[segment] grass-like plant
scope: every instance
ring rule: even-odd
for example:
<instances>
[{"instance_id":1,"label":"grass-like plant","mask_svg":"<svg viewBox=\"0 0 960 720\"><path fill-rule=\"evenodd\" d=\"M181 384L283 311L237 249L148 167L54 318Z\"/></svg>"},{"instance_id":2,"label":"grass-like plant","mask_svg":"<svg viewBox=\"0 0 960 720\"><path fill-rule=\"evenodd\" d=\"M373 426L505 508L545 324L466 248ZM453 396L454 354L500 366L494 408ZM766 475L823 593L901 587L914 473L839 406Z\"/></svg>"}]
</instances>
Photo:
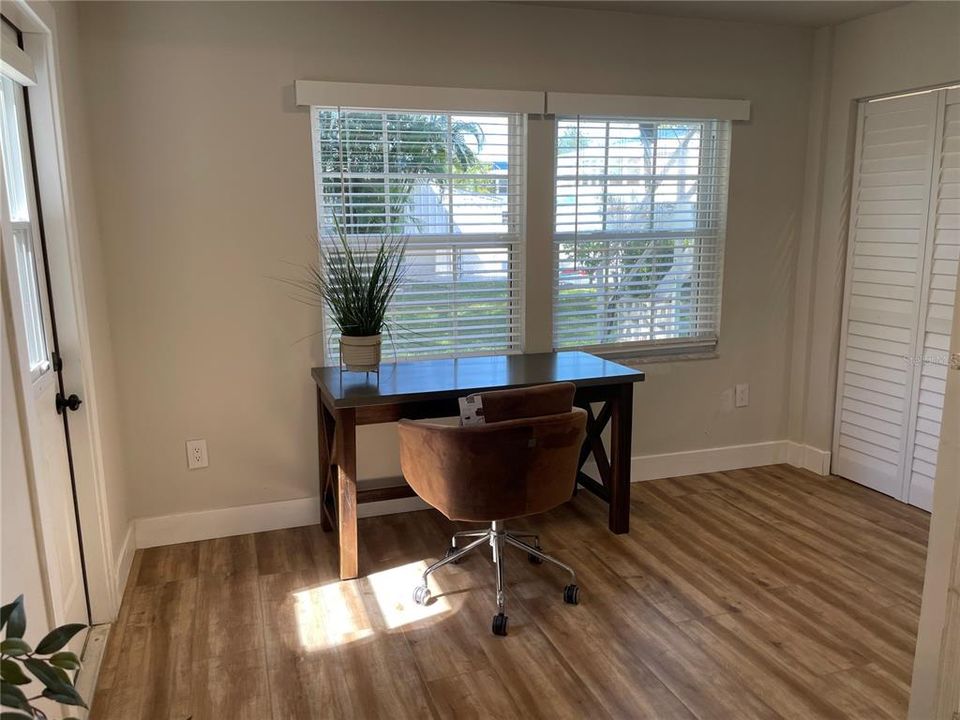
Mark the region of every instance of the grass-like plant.
<instances>
[{"instance_id":1,"label":"grass-like plant","mask_svg":"<svg viewBox=\"0 0 960 720\"><path fill-rule=\"evenodd\" d=\"M327 307L332 321L343 336L358 337L377 335L388 327L387 311L390 303L403 281L406 270L405 258L407 242L404 238L385 235L369 235L363 241L349 240L340 223L335 222L336 236L329 243L321 240L319 244L320 262L307 267L307 278L297 284L300 289Z\"/></svg>"},{"instance_id":2,"label":"grass-like plant","mask_svg":"<svg viewBox=\"0 0 960 720\"><path fill-rule=\"evenodd\" d=\"M5 637L0 643L0 705L11 710L2 711L2 719L45 720L46 716L41 710L33 706L33 701L43 698L65 705L87 707L66 671L80 669L80 661L76 653L62 650L74 636L87 626L80 624L69 624L53 629L33 649L23 638L26 627L26 617L22 594L11 603L0 608L0 629L5 629ZM24 689L34 682L33 677L44 686L39 694L28 696Z\"/></svg>"}]
</instances>

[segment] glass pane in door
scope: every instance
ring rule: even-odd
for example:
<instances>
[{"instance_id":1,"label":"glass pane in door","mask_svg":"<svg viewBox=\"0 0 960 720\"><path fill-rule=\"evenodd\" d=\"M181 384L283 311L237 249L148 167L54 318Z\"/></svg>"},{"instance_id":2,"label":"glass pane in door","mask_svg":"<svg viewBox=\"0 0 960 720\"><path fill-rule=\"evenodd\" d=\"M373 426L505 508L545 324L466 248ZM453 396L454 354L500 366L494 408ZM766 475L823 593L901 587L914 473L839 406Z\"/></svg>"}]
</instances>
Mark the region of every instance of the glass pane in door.
<instances>
[{"instance_id":1,"label":"glass pane in door","mask_svg":"<svg viewBox=\"0 0 960 720\"><path fill-rule=\"evenodd\" d=\"M37 264L36 239L33 229L26 182L27 170L23 129L20 121L23 90L8 78L2 76L2 94L0 98L0 139L2 143L3 169L6 185L7 203L15 242L17 275L20 292L22 313L26 331L28 354L31 374L36 377L44 373L49 367L48 350Z\"/></svg>"}]
</instances>

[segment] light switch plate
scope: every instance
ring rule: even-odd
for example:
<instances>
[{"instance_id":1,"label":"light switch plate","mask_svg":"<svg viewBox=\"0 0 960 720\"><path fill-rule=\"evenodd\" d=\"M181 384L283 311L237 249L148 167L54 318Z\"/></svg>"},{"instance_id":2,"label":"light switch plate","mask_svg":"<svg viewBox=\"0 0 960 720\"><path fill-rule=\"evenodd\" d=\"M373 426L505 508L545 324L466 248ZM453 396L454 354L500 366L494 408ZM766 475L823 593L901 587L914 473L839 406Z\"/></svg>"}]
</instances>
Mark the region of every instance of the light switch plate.
<instances>
[{"instance_id":1,"label":"light switch plate","mask_svg":"<svg viewBox=\"0 0 960 720\"><path fill-rule=\"evenodd\" d=\"M203 439L187 440L186 445L188 465L188 469L196 469L208 467L208 457L206 441Z\"/></svg>"}]
</instances>

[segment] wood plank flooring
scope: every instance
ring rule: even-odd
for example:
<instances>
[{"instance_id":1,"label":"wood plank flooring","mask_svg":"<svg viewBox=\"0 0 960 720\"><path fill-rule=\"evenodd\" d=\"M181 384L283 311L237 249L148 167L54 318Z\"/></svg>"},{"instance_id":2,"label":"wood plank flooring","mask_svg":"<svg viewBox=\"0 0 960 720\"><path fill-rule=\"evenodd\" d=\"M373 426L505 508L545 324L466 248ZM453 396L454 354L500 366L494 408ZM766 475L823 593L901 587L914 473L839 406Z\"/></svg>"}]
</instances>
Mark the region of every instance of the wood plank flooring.
<instances>
[{"instance_id":1,"label":"wood plank flooring","mask_svg":"<svg viewBox=\"0 0 960 720\"><path fill-rule=\"evenodd\" d=\"M577 607L562 603L563 574L547 566L532 566L520 552L507 555L509 637L492 636L494 567L485 553L437 572L432 605L420 609L410 598L420 570L443 553L454 526L433 510L360 520L361 579L339 583L334 535L309 527L138 551L91 709L93 720L377 718L650 718L661 720L845 718L871 720L905 719L922 583L929 515L854 484L781 465L633 484L630 535L608 533L604 506L586 492L547 515L516 522L512 529L537 528L547 551L577 568L583 599Z\"/></svg>"}]
</instances>

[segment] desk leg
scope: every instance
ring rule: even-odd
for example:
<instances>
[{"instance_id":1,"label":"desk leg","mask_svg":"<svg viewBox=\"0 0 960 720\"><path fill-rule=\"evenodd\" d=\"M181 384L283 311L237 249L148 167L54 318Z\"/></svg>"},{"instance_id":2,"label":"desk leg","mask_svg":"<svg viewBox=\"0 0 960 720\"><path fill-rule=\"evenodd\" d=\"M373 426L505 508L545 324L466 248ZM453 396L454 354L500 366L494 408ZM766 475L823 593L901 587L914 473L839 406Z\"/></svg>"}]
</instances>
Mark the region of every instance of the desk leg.
<instances>
[{"instance_id":1,"label":"desk leg","mask_svg":"<svg viewBox=\"0 0 960 720\"><path fill-rule=\"evenodd\" d=\"M630 503L630 479L633 399L633 384L626 383L616 388L616 394L611 400L612 405L611 420L611 475L609 507L609 527L611 531L618 534L627 533L629 529Z\"/></svg>"},{"instance_id":2,"label":"desk leg","mask_svg":"<svg viewBox=\"0 0 960 720\"><path fill-rule=\"evenodd\" d=\"M320 495L321 528L325 531L331 531L336 523L336 501L335 490L337 470L335 452L335 419L323 404L321 395L318 388L317 397L318 441L319 485Z\"/></svg>"},{"instance_id":3,"label":"desk leg","mask_svg":"<svg viewBox=\"0 0 960 720\"><path fill-rule=\"evenodd\" d=\"M339 495L338 510L340 563L340 580L356 578L358 574L357 490L356 483L357 476L356 465L356 411L352 409L342 409L337 411L337 430L336 435L337 447L336 456L338 472L338 491Z\"/></svg>"}]
</instances>

